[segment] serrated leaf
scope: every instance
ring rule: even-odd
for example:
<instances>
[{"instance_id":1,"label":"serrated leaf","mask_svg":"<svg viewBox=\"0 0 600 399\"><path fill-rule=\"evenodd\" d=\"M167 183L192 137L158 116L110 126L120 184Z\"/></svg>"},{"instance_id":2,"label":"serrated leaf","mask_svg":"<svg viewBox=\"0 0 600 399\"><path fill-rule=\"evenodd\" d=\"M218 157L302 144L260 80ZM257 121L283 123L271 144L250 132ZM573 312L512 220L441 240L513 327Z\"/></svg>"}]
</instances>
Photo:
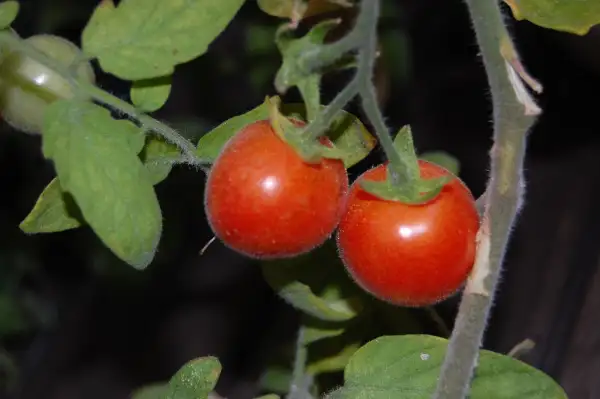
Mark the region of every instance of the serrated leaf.
<instances>
[{"instance_id":1,"label":"serrated leaf","mask_svg":"<svg viewBox=\"0 0 600 399\"><path fill-rule=\"evenodd\" d=\"M210 43L224 30L243 4L245 0L178 0L174 1L154 0L122 0L114 10L106 11L110 8L100 3L82 34L82 44L84 52L89 56L98 58L102 69L122 79L131 80L148 79L172 74L176 65L187 62L205 53Z\"/></svg>"},{"instance_id":2,"label":"serrated leaf","mask_svg":"<svg viewBox=\"0 0 600 399\"><path fill-rule=\"evenodd\" d=\"M153 112L161 108L167 101L171 91L171 87L172 75L149 79L134 81L131 88L130 95L133 104L140 110L144 112Z\"/></svg>"},{"instance_id":3,"label":"serrated leaf","mask_svg":"<svg viewBox=\"0 0 600 399\"><path fill-rule=\"evenodd\" d=\"M251 123L269 118L268 102L264 102L255 108L241 115L236 116L229 119L201 137L198 142L196 154L199 158L213 162L217 158L226 142L244 127Z\"/></svg>"},{"instance_id":4,"label":"serrated leaf","mask_svg":"<svg viewBox=\"0 0 600 399\"><path fill-rule=\"evenodd\" d=\"M359 118L343 109L334 120L332 124L326 133L327 137L334 143L336 152L343 155L341 158L346 168L350 168L365 158L377 144L377 140L370 133L362 123ZM303 118L306 118L306 107L302 104L294 103L282 105L282 111L287 115L296 114ZM321 111L326 107L321 106Z\"/></svg>"},{"instance_id":5,"label":"serrated leaf","mask_svg":"<svg viewBox=\"0 0 600 399\"><path fill-rule=\"evenodd\" d=\"M432 151L421 154L418 158L441 166L453 174L453 175L458 176L460 172L460 163L458 159L450 154L446 152L442 151Z\"/></svg>"},{"instance_id":6,"label":"serrated leaf","mask_svg":"<svg viewBox=\"0 0 600 399\"><path fill-rule=\"evenodd\" d=\"M582 35L587 34L590 28L595 25L600 24L600 2L595 0L504 0L510 7L514 16L518 20L527 20L541 27Z\"/></svg>"},{"instance_id":7,"label":"serrated leaf","mask_svg":"<svg viewBox=\"0 0 600 399\"><path fill-rule=\"evenodd\" d=\"M164 399L168 392L168 385L166 384L156 383L158 384L153 384L142 387L136 390L132 394L131 399Z\"/></svg>"},{"instance_id":8,"label":"serrated leaf","mask_svg":"<svg viewBox=\"0 0 600 399\"><path fill-rule=\"evenodd\" d=\"M296 308L315 318L330 321L345 321L354 318L362 308L355 285L348 277L335 249L335 244L330 240L324 245L309 253L290 259L266 261L262 262L262 270L266 280L277 293L286 301Z\"/></svg>"},{"instance_id":9,"label":"serrated leaf","mask_svg":"<svg viewBox=\"0 0 600 399\"><path fill-rule=\"evenodd\" d=\"M128 120L117 121L111 117L109 111L97 105L73 100L61 100L49 105L44 117L43 150L44 156L52 160L63 189L73 196L85 220L104 243L116 256L138 269L144 269L153 259L162 231L162 219L160 207L149 174L139 158L131 141L132 134L136 134L140 130Z\"/></svg>"},{"instance_id":10,"label":"serrated leaf","mask_svg":"<svg viewBox=\"0 0 600 399\"><path fill-rule=\"evenodd\" d=\"M221 373L221 364L217 358L209 356L195 359L185 364L171 379L168 386L168 392L164 399L206 399L215 386Z\"/></svg>"},{"instance_id":11,"label":"serrated leaf","mask_svg":"<svg viewBox=\"0 0 600 399\"><path fill-rule=\"evenodd\" d=\"M330 397L382 399L400 397L404 399L429 399L435 390L440 370L446 351L448 341L438 337L423 335L404 335L400 336L384 336L371 341L359 349L350 359L344 373L344 386ZM542 372L518 360L482 349L469 396L470 399L567 399L566 394L558 384Z\"/></svg>"},{"instance_id":12,"label":"serrated leaf","mask_svg":"<svg viewBox=\"0 0 600 399\"><path fill-rule=\"evenodd\" d=\"M167 178L173 166L173 161L180 157L180 153L178 147L171 143L167 142L161 137L152 135L148 137L142 154L142 158L145 166L150 176L152 184L156 185Z\"/></svg>"},{"instance_id":13,"label":"serrated leaf","mask_svg":"<svg viewBox=\"0 0 600 399\"><path fill-rule=\"evenodd\" d=\"M79 227L82 223L80 219L76 216L79 212L73 198L63 192L58 178L54 178L46 187L40 195L33 208L19 226L22 231L29 234L59 232Z\"/></svg>"},{"instance_id":14,"label":"serrated leaf","mask_svg":"<svg viewBox=\"0 0 600 399\"><path fill-rule=\"evenodd\" d=\"M4 1L0 3L0 29L4 29L10 26L17 16L19 11L19 3L16 1Z\"/></svg>"}]
</instances>

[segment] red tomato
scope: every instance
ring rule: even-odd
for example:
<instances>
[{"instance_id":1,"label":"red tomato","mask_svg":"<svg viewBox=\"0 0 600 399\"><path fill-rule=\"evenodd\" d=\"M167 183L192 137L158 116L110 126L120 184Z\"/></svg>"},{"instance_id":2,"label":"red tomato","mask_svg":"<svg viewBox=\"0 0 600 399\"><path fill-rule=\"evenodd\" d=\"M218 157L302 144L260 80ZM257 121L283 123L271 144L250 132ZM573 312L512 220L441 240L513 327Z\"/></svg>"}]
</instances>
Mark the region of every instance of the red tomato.
<instances>
[{"instance_id":1,"label":"red tomato","mask_svg":"<svg viewBox=\"0 0 600 399\"><path fill-rule=\"evenodd\" d=\"M446 185L438 196L425 204L413 205L379 199L363 190L357 181L351 186L346 211L339 225L337 242L341 258L349 272L361 287L376 297L391 303L404 306L426 306L441 301L456 292L466 280L474 263L479 218L473 197L468 189L457 177ZM440 166L424 161L419 161L421 176L425 178L441 177L450 173ZM385 165L380 165L362 174L359 178L382 182L386 177Z\"/></svg>"},{"instance_id":2,"label":"red tomato","mask_svg":"<svg viewBox=\"0 0 600 399\"><path fill-rule=\"evenodd\" d=\"M339 160L324 159L318 164L305 163L294 149L276 135L269 121L264 120L250 124L229 140L211 168L205 188L205 207L208 221L214 233L224 244L237 251L253 258L281 258L292 257L309 251L320 245L331 236L341 217L347 196L349 182L343 162Z\"/></svg>"}]
</instances>

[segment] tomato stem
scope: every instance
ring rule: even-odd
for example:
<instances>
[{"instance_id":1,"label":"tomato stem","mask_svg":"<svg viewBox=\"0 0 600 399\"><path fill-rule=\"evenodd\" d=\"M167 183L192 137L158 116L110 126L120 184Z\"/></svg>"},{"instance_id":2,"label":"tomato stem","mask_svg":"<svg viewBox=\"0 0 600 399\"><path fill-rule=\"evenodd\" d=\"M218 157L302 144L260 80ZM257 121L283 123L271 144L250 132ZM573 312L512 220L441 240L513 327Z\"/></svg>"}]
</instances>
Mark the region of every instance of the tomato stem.
<instances>
[{"instance_id":1,"label":"tomato stem","mask_svg":"<svg viewBox=\"0 0 600 399\"><path fill-rule=\"evenodd\" d=\"M466 0L478 43L480 48L492 95L494 122L494 144L491 154L491 174L484 200L483 220L480 228L476 261L464 291L435 394L433 399L462 399L467 395L495 293L509 238L522 203L523 189L522 176L527 133L540 110L526 91L520 77L523 71L514 71L515 64L504 58L501 48L510 42L510 48L514 49L501 12L500 5L496 0Z\"/></svg>"},{"instance_id":2,"label":"tomato stem","mask_svg":"<svg viewBox=\"0 0 600 399\"><path fill-rule=\"evenodd\" d=\"M181 162L200 168L210 162L198 158L195 154L196 148L192 143L179 134L176 130L157 120L140 112L132 105L127 102L116 97L92 84L78 80L72 72L73 68L64 67L58 62L49 57L9 31L2 31L0 34L0 43L4 43L14 50L19 52L51 69L69 82L78 97L91 98L124 114L131 118L136 120L141 124L145 131L152 131L163 137L168 141L176 145L182 152ZM83 60L85 58L75 59L74 65Z\"/></svg>"}]
</instances>

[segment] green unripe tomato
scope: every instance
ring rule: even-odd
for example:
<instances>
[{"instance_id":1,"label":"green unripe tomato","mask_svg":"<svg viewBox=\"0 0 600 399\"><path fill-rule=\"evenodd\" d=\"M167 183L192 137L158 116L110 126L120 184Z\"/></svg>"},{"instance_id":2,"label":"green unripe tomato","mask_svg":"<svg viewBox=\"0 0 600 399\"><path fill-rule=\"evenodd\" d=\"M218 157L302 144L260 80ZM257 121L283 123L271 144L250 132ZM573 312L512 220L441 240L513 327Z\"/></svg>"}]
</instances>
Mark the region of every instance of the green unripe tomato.
<instances>
[{"instance_id":1,"label":"green unripe tomato","mask_svg":"<svg viewBox=\"0 0 600 399\"><path fill-rule=\"evenodd\" d=\"M44 111L49 104L59 99L67 99L75 96L68 81L51 69L17 51L13 51L5 55L0 62L0 113L5 121L13 127L21 131L32 134L40 134L42 130ZM24 40L46 55L56 60L65 67L69 67L81 51L75 44L61 37L47 34L43 34L30 37ZM94 83L95 77L91 64L86 61L79 64L76 72L78 80Z\"/></svg>"}]
</instances>

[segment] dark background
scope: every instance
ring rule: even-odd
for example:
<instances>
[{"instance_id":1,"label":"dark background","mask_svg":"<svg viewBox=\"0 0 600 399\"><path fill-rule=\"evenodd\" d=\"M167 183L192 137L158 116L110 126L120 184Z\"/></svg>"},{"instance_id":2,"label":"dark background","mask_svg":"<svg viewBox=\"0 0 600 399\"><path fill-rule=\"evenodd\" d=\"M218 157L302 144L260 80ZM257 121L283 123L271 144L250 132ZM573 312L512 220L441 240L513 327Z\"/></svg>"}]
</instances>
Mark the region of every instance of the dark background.
<instances>
[{"instance_id":1,"label":"dark background","mask_svg":"<svg viewBox=\"0 0 600 399\"><path fill-rule=\"evenodd\" d=\"M259 267L215 242L202 257L197 253L212 236L204 217L202 198L204 174L180 166L157 188L166 224L157 260L142 274L115 259L87 228L49 235L26 236L17 228L46 184L53 178L53 168L41 155L39 137L23 135L4 125L0 126L0 368L3 396L22 399L127 398L132 390L144 384L168 379L183 363L199 355L217 355L225 366L217 390L229 399L250 398L258 392L257 382L269 356L279 344L294 337L296 314L276 296L262 279ZM572 399L600 398L600 335L597 330L600 320L600 213L597 203L600 194L599 109L596 93L600 93L600 30L581 38L509 20L526 66L546 87L538 102L545 111L532 132L526 164L527 200L512 241L484 347L505 353L526 337L535 341L536 347L522 358L558 380ZM386 0L382 25L383 60L376 79L388 124L393 130L411 122L419 151L443 149L458 157L462 164L461 176L477 197L483 192L488 172L488 153L491 143L489 92L465 8L460 0ZM271 38L279 20L262 14L250 0L204 57L176 68L172 95L167 105L155 115L181 128L183 134L195 139L213 126L260 103L266 94L273 94L271 80L280 63ZM55 33L79 43L79 35L96 2L91 0L24 0L15 28L24 37L37 33ZM120 97L127 98L128 85L109 76L98 74L98 85ZM325 79L325 98L330 100L348 77L342 73ZM353 177L382 159L377 151L351 170ZM438 310L451 322L457 298L440 305Z\"/></svg>"}]
</instances>

